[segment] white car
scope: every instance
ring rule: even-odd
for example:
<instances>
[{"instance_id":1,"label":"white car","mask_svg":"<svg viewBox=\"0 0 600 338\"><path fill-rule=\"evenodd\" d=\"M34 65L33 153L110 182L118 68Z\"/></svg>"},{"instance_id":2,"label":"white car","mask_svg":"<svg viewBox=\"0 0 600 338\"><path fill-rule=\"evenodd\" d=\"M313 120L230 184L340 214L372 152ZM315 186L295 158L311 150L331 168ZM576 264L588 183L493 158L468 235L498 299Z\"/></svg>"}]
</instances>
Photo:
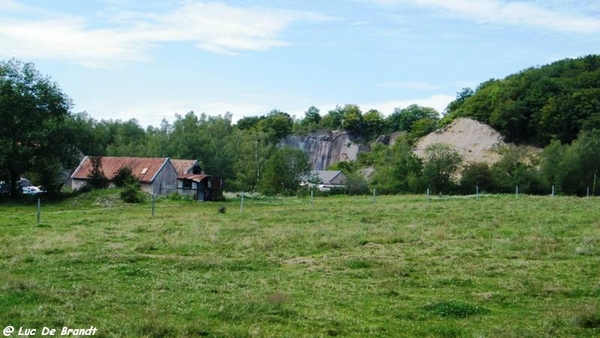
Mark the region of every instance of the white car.
<instances>
[{"instance_id":1,"label":"white car","mask_svg":"<svg viewBox=\"0 0 600 338\"><path fill-rule=\"evenodd\" d=\"M30 186L26 187L23 187L22 190L23 194L32 195L43 193L44 191L35 186Z\"/></svg>"}]
</instances>

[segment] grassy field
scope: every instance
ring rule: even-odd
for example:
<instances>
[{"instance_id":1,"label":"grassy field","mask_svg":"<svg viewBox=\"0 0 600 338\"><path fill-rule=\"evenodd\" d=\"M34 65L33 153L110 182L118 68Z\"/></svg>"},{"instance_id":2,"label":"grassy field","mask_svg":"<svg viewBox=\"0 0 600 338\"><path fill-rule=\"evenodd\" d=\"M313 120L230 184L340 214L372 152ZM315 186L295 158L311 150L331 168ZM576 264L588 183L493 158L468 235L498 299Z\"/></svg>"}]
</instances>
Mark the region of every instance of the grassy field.
<instances>
[{"instance_id":1,"label":"grassy field","mask_svg":"<svg viewBox=\"0 0 600 338\"><path fill-rule=\"evenodd\" d=\"M0 205L0 330L8 325L27 328L98 327L97 337L199 337L324 336L513 337L600 336L600 202L599 198L487 196L478 201L473 198L432 199L428 204L423 196L379 197L374 205L370 197L340 196L316 199L313 205L301 198L247 200L242 214L238 201L223 202L227 213L218 213L219 204L164 200L158 201L154 218L150 213L150 204L124 205L114 191L89 193L55 204L43 203L41 225L36 224L36 205Z\"/></svg>"}]
</instances>

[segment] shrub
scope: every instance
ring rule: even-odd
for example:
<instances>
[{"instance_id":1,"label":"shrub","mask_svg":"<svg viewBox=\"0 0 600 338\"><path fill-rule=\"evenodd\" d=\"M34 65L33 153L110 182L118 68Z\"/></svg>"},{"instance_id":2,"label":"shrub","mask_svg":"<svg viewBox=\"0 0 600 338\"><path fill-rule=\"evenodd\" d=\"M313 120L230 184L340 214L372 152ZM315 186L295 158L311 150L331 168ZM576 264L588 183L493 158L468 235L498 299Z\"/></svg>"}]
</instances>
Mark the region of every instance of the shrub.
<instances>
[{"instance_id":1,"label":"shrub","mask_svg":"<svg viewBox=\"0 0 600 338\"><path fill-rule=\"evenodd\" d=\"M351 173L347 175L345 185L346 183L346 188L349 195L356 195L367 194L369 193L369 189L367 181L360 174L356 173Z\"/></svg>"},{"instance_id":2,"label":"shrub","mask_svg":"<svg viewBox=\"0 0 600 338\"><path fill-rule=\"evenodd\" d=\"M145 197L139 186L139 184L129 184L124 187L124 188L120 195L121 198L124 202L129 203L139 203L144 202L145 198Z\"/></svg>"},{"instance_id":3,"label":"shrub","mask_svg":"<svg viewBox=\"0 0 600 338\"><path fill-rule=\"evenodd\" d=\"M492 191L494 187L493 186L493 179L491 170L488 164L484 163L471 163L466 166L462 173L460 181L460 185L463 192L467 194L472 194L476 191L476 187L479 187L479 192L486 191Z\"/></svg>"}]
</instances>

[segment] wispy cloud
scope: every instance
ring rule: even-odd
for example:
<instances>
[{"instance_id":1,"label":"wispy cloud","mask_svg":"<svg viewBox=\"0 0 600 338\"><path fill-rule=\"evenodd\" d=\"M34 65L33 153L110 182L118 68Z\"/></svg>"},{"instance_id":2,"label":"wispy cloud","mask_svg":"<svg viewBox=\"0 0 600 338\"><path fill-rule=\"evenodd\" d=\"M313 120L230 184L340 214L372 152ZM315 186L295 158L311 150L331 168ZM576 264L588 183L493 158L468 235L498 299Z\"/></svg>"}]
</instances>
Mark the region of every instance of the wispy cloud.
<instances>
[{"instance_id":1,"label":"wispy cloud","mask_svg":"<svg viewBox=\"0 0 600 338\"><path fill-rule=\"evenodd\" d=\"M373 0L374 2L387 5L411 4L443 11L450 15L457 16L485 24L538 27L550 30L577 33L591 34L600 32L600 19L596 15L586 14L590 7L574 4L570 9L548 2L544 5L539 2L523 1L489 0L448 0L444 1L434 0Z\"/></svg>"},{"instance_id":2,"label":"wispy cloud","mask_svg":"<svg viewBox=\"0 0 600 338\"><path fill-rule=\"evenodd\" d=\"M245 51L261 51L287 45L288 42L281 38L282 32L291 25L297 22L309 22L329 20L325 16L308 12L277 9L278 10L236 7L218 3L188 3L167 14L122 12L104 23L102 28L91 27L90 18L47 13L40 18L37 12L36 18L24 19L10 18L10 11L34 11L12 0L0 0L0 8L5 9L4 14L0 14L0 55L23 57L33 57L66 60L89 66L109 67L118 62L146 60L150 58L150 50L158 45L171 42L189 42L206 51L231 55L239 54Z\"/></svg>"},{"instance_id":3,"label":"wispy cloud","mask_svg":"<svg viewBox=\"0 0 600 338\"><path fill-rule=\"evenodd\" d=\"M27 6L18 3L12 0L0 0L0 10L21 11L27 10Z\"/></svg>"}]
</instances>

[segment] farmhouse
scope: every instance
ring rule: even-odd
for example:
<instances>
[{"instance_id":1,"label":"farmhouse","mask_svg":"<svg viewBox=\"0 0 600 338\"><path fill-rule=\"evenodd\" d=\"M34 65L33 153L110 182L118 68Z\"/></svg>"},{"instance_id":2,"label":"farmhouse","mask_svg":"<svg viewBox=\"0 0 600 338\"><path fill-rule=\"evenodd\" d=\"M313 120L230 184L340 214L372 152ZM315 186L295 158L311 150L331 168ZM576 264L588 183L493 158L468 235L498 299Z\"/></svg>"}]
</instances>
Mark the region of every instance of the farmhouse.
<instances>
[{"instance_id":1,"label":"farmhouse","mask_svg":"<svg viewBox=\"0 0 600 338\"><path fill-rule=\"evenodd\" d=\"M113 179L120 169L127 167L131 168L132 173L140 182L142 190L151 194L167 195L177 190L177 176L188 174L200 167L196 160L177 160L166 158L114 157L104 156L100 158L101 170L113 187ZM76 190L81 188L89 181L89 177L92 171L92 163L90 157L86 155L71 176L72 182L72 189Z\"/></svg>"}]
</instances>

